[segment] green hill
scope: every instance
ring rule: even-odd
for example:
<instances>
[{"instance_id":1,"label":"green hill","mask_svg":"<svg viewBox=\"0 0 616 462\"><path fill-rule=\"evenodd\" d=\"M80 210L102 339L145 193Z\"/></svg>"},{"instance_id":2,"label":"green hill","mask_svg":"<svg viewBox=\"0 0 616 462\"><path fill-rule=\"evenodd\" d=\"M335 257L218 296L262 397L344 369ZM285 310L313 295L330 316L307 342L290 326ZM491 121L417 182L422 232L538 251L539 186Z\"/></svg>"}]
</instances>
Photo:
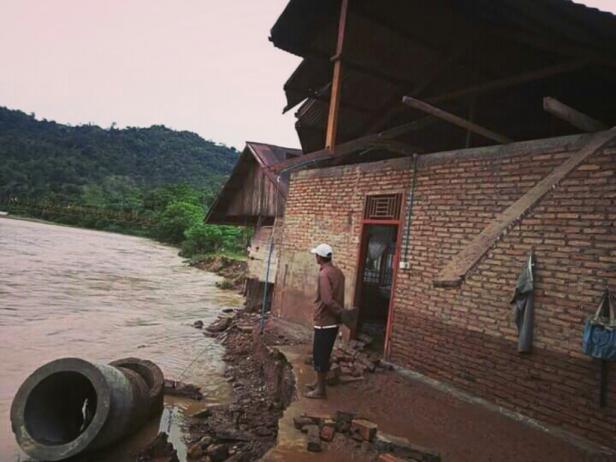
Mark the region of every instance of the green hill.
<instances>
[{"instance_id":1,"label":"green hill","mask_svg":"<svg viewBox=\"0 0 616 462\"><path fill-rule=\"evenodd\" d=\"M238 228L203 224L205 211L239 156L237 150L204 139L189 131L175 131L160 125L147 128L105 129L90 124L74 127L44 120L40 121L20 111L0 107L0 209L15 215L22 215L84 227L141 235L182 246L184 256L215 252L241 252L245 246L244 232Z\"/></svg>"},{"instance_id":2,"label":"green hill","mask_svg":"<svg viewBox=\"0 0 616 462\"><path fill-rule=\"evenodd\" d=\"M160 186L182 183L202 191L211 191L219 186L222 180L231 170L238 156L237 150L204 139L194 133L174 130L158 125L147 128L105 129L94 125L70 126L48 121L40 121L23 112L0 107L0 202L17 198L21 200L49 200L99 206L105 205L106 195L127 196L122 199L122 203L131 202L130 196L142 196Z\"/></svg>"}]
</instances>

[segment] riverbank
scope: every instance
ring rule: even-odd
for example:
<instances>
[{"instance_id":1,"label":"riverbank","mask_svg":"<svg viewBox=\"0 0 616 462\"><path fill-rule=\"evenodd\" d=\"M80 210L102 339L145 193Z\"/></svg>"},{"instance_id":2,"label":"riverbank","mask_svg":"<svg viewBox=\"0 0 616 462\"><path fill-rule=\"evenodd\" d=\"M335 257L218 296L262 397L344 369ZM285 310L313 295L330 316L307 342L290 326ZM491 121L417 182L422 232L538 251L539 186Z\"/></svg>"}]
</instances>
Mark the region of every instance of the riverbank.
<instances>
[{"instance_id":1,"label":"riverbank","mask_svg":"<svg viewBox=\"0 0 616 462\"><path fill-rule=\"evenodd\" d=\"M209 255L202 255L191 258L188 262L190 266L206 271L214 273L224 278L222 282L217 283L217 287L224 289L229 289L239 291L243 290L247 274L248 268L247 261L243 258L239 256L230 256L223 254L213 254Z\"/></svg>"},{"instance_id":2,"label":"riverbank","mask_svg":"<svg viewBox=\"0 0 616 462\"><path fill-rule=\"evenodd\" d=\"M577 462L583 460L613 460L613 454L584 440L568 439L467 399L454 392L388 367L378 367L375 373L364 373L360 380L339 383L329 389L328 400L309 400L300 393L314 376L306 356L311 346L311 333L309 329L277 319L268 319L261 336L259 316L239 310L226 322L213 324L222 331L212 334L225 346L226 379L232 386L232 401L224 405L214 405L192 417L189 426L189 460L208 461L351 461L355 462L388 461L484 461L553 460ZM367 433L343 426L346 418L362 422L363 428L373 428ZM357 357L362 354L350 352L347 346L340 345L336 355Z\"/></svg>"},{"instance_id":3,"label":"riverbank","mask_svg":"<svg viewBox=\"0 0 616 462\"><path fill-rule=\"evenodd\" d=\"M234 315L212 324L205 329L206 335L215 337L225 348L223 359L226 364L224 376L232 388L232 397L229 403L211 405L191 417L187 429L188 460L234 461L253 461L259 459L276 444L278 435L278 422L284 411L294 399L295 383L290 365L278 349L282 345L291 346L306 343L305 335L268 329L262 336L259 331L259 316L239 309Z\"/></svg>"}]
</instances>

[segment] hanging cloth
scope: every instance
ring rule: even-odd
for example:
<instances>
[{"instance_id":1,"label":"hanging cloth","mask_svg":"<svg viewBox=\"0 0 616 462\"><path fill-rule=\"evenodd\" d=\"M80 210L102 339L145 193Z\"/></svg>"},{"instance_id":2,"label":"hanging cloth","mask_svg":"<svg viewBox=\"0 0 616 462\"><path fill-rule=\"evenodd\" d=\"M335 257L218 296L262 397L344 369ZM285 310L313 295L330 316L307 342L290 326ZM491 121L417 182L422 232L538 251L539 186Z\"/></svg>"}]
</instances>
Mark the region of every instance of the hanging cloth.
<instances>
[{"instance_id":1,"label":"hanging cloth","mask_svg":"<svg viewBox=\"0 0 616 462\"><path fill-rule=\"evenodd\" d=\"M377 228L369 237L367 252L368 261L372 269L378 269L378 263L385 251L389 242L391 241L391 236L388 229L381 228Z\"/></svg>"},{"instance_id":2,"label":"hanging cloth","mask_svg":"<svg viewBox=\"0 0 616 462\"><path fill-rule=\"evenodd\" d=\"M534 277L533 273L534 265L534 260L533 253L531 252L525 265L518 277L514 295L510 303L514 305L514 317L518 332L518 353L530 353L532 349L533 331L534 303Z\"/></svg>"},{"instance_id":3,"label":"hanging cloth","mask_svg":"<svg viewBox=\"0 0 616 462\"><path fill-rule=\"evenodd\" d=\"M616 302L613 296L608 289L606 289L594 314L588 317L585 323L583 337L583 349L584 353L595 358L607 360L616 360Z\"/></svg>"}]
</instances>

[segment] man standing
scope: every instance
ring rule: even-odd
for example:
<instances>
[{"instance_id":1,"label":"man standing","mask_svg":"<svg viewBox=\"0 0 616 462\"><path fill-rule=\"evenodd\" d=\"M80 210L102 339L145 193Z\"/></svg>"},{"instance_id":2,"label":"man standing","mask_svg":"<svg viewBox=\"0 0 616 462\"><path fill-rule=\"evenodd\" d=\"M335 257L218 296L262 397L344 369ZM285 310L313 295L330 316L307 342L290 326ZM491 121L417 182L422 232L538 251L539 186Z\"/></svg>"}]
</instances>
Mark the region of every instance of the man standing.
<instances>
[{"instance_id":1,"label":"man standing","mask_svg":"<svg viewBox=\"0 0 616 462\"><path fill-rule=\"evenodd\" d=\"M313 357L314 368L317 375L316 381L308 386L309 390L304 396L315 399L326 399L326 377L329 370L331 353L338 332L341 316L344 310L344 276L341 270L332 264L332 248L327 244L320 244L310 252L316 255L316 260L320 267L313 318L314 324Z\"/></svg>"}]
</instances>

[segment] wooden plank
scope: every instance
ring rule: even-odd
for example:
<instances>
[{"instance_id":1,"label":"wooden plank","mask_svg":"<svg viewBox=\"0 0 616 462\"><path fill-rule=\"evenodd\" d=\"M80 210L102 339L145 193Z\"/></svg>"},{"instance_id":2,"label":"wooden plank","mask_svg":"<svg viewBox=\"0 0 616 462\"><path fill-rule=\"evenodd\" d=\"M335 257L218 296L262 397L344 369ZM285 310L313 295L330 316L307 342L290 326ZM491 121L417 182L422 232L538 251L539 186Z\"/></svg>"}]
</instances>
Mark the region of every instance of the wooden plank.
<instances>
[{"instance_id":1,"label":"wooden plank","mask_svg":"<svg viewBox=\"0 0 616 462\"><path fill-rule=\"evenodd\" d=\"M339 107L340 107L342 78L342 53L343 49L347 14L348 8L348 0L342 0L340 13L336 51L334 58L333 56L334 64L332 82L332 86L327 124L325 148L332 151L336 143Z\"/></svg>"},{"instance_id":2,"label":"wooden plank","mask_svg":"<svg viewBox=\"0 0 616 462\"><path fill-rule=\"evenodd\" d=\"M513 76L482 83L469 87L429 98L425 100L431 103L435 103L452 100L471 95L476 95L504 89L513 86L573 71L578 70L588 65L590 61L587 59L580 59L560 64L518 74Z\"/></svg>"},{"instance_id":3,"label":"wooden plank","mask_svg":"<svg viewBox=\"0 0 616 462\"><path fill-rule=\"evenodd\" d=\"M589 157L601 149L616 138L616 127L606 131L600 132L592 136L586 144L578 151L574 153L563 163L557 167L549 174L502 212L450 261L433 281L434 285L438 287L456 287L460 285L470 271L490 249L501 235L521 218L557 184Z\"/></svg>"},{"instance_id":4,"label":"wooden plank","mask_svg":"<svg viewBox=\"0 0 616 462\"><path fill-rule=\"evenodd\" d=\"M426 117L421 119L388 129L379 133L366 135L337 145L333 153L327 149L320 150L275 164L269 167L270 172L278 173L319 161L334 156L340 156L347 155L367 147L372 143L394 138L410 131L420 129L431 123L434 119L431 117Z\"/></svg>"},{"instance_id":5,"label":"wooden plank","mask_svg":"<svg viewBox=\"0 0 616 462\"><path fill-rule=\"evenodd\" d=\"M486 138L503 144L507 144L513 142L509 138L488 129L468 120L438 108L418 99L408 96L402 98L403 103L409 106L451 123L464 129L469 130Z\"/></svg>"},{"instance_id":6,"label":"wooden plank","mask_svg":"<svg viewBox=\"0 0 616 462\"><path fill-rule=\"evenodd\" d=\"M587 132L592 132L605 130L609 127L601 122L551 97L544 97L543 102L543 109L547 112L562 120L567 122L573 126Z\"/></svg>"},{"instance_id":7,"label":"wooden plank","mask_svg":"<svg viewBox=\"0 0 616 462\"><path fill-rule=\"evenodd\" d=\"M401 112L405 107L400 104L400 100L406 93L417 98L424 91L443 73L460 60L468 49L475 41L470 39L465 45L458 47L457 51L453 53L448 57L438 62L438 64L427 72L419 83L414 83L409 91L396 91L392 97L388 99L387 103L383 105L376 115L363 127L362 133L370 133L380 129L393 115Z\"/></svg>"}]
</instances>

